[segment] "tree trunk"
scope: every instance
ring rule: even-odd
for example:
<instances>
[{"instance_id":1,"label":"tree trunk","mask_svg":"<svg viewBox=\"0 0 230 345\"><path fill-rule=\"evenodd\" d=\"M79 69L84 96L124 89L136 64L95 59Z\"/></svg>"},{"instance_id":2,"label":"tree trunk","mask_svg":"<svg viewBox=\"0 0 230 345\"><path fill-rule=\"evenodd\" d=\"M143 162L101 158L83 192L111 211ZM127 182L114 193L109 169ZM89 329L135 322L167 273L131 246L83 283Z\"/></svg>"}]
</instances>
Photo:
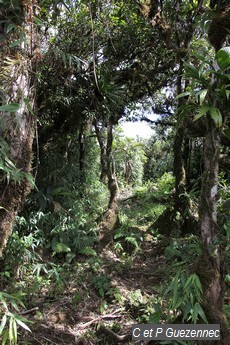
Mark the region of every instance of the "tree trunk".
<instances>
[{"instance_id":1,"label":"tree trunk","mask_svg":"<svg viewBox=\"0 0 230 345\"><path fill-rule=\"evenodd\" d=\"M187 177L189 166L189 139L185 132L185 120L180 121L181 123L179 124L175 134L173 150L174 154L174 163L173 170L175 178L174 210L173 211L174 215L174 219L177 218L177 214L180 213L180 221L177 226L179 227L182 234L184 233L193 232L196 222L190 211L191 206L189 198L187 196ZM177 95L181 94L186 88L187 85L186 82L183 89L182 82L183 67L184 63L181 59L177 79ZM178 98L178 108L183 105L184 100L182 98Z\"/></svg>"},{"instance_id":2,"label":"tree trunk","mask_svg":"<svg viewBox=\"0 0 230 345\"><path fill-rule=\"evenodd\" d=\"M201 237L202 245L202 254L199 262L198 271L203 288L204 296L203 306L209 323L213 323L220 324L220 331L221 340L214 342L202 342L202 345L215 344L219 344L224 345L229 344L230 334L225 316L223 312L224 296L224 265L221 245L220 242L220 229L217 222L218 179L219 165L219 149L221 137L220 132L210 117L206 117L206 133L204 145L204 167L199 209ZM221 12L216 6L216 15L212 19L208 34L210 42L217 51L227 43L227 28L226 23L229 23L229 12L228 3L226 9L222 8ZM219 107L223 114L226 110L224 103L220 103L216 97L215 92L218 88L217 81L213 75L210 93L213 105ZM227 22L223 19L228 18Z\"/></svg>"},{"instance_id":3,"label":"tree trunk","mask_svg":"<svg viewBox=\"0 0 230 345\"><path fill-rule=\"evenodd\" d=\"M79 131L78 141L79 145L79 169L81 174L84 174L85 162L85 143L84 133L82 129L82 127Z\"/></svg>"},{"instance_id":4,"label":"tree trunk","mask_svg":"<svg viewBox=\"0 0 230 345\"><path fill-rule=\"evenodd\" d=\"M209 322L211 323L220 324L221 334L221 341L215 343L226 345L230 339L230 335L228 330L223 312L224 286L224 281L222 269L222 258L220 244L218 241L220 229L217 223L217 210L218 188L219 153L220 135L219 131L216 127L211 118L207 118L207 132L204 144L204 168L200 201L199 214L200 218L201 238L203 251L199 262L198 273L200 277L204 293L204 310ZM206 344L204 341L202 344Z\"/></svg>"},{"instance_id":5,"label":"tree trunk","mask_svg":"<svg viewBox=\"0 0 230 345\"><path fill-rule=\"evenodd\" d=\"M104 183L106 178L107 184L110 195L107 211L104 214L102 223L103 233L101 238L105 243L111 241L111 232L115 227L117 223L118 217L117 197L118 191L117 178L116 180L115 167L114 160L112 155L113 133L113 129L114 123L113 118L114 117L110 116L107 122L106 129L107 135L106 139L102 132L106 128L99 129L95 119L94 123L95 129L101 152L101 181L103 177L103 181Z\"/></svg>"},{"instance_id":6,"label":"tree trunk","mask_svg":"<svg viewBox=\"0 0 230 345\"><path fill-rule=\"evenodd\" d=\"M174 140L174 165L175 187L175 191L174 206L175 210L180 212L183 216L183 214L185 207L185 203L186 181L186 176L185 163L183 155L184 130L183 126L181 126L181 127L177 129Z\"/></svg>"},{"instance_id":7,"label":"tree trunk","mask_svg":"<svg viewBox=\"0 0 230 345\"><path fill-rule=\"evenodd\" d=\"M4 103L17 103L19 107L17 111L11 112L7 111L2 114L1 128L0 149L1 168L0 175L0 254L2 257L2 252L11 233L14 220L26 196L31 190L31 178L30 174L32 158L32 144L36 119L34 114L31 114L34 107L34 101L35 87L34 82L29 71L33 71L33 65L31 53L34 47L37 43L34 37L33 18L33 5L31 3L23 7L24 14L22 27L25 33L28 33L18 50L11 48L7 45L10 39L2 45L1 61L5 61L6 56L10 56L10 63L6 69L5 65L0 64L2 92L5 96ZM13 40L15 40L15 35L13 35Z\"/></svg>"},{"instance_id":8,"label":"tree trunk","mask_svg":"<svg viewBox=\"0 0 230 345\"><path fill-rule=\"evenodd\" d=\"M112 155L113 132L113 122L111 116L107 124L107 146L106 150L107 162L107 170L108 184L108 188L110 192L110 198L109 202L108 209L112 209L115 213L117 210L117 198L118 188L115 170L115 164L114 159Z\"/></svg>"},{"instance_id":9,"label":"tree trunk","mask_svg":"<svg viewBox=\"0 0 230 345\"><path fill-rule=\"evenodd\" d=\"M94 120L94 125L96 134L100 148L100 157L101 169L100 180L105 183L107 174L107 164L106 145L106 139L103 135L102 130L100 130L97 124L96 120Z\"/></svg>"},{"instance_id":10,"label":"tree trunk","mask_svg":"<svg viewBox=\"0 0 230 345\"><path fill-rule=\"evenodd\" d=\"M115 165L114 160L112 154L113 132L113 121L111 116L107 123L106 129L107 133L107 138L105 138L102 132L99 128L95 119L94 124L96 133L100 148L101 173L100 179L103 183L107 178L107 183L108 189L110 193L110 197L108 205L108 209L112 209L116 211L117 207L117 197L118 189L116 176L115 171Z\"/></svg>"},{"instance_id":11,"label":"tree trunk","mask_svg":"<svg viewBox=\"0 0 230 345\"><path fill-rule=\"evenodd\" d=\"M2 256L2 252L11 233L14 220L19 210L23 203L26 196L31 191L31 184L27 178L21 177L19 183L11 176L8 182L4 171L0 173L1 178L0 193L1 194L0 203L1 208L0 211L0 256ZM10 145L10 154L7 158L14 162L16 169L20 170L23 173L29 174L31 169L32 153L32 147L33 131L32 120L24 114L25 126L20 122L17 129L10 134L8 134L8 138ZM20 132L27 127L23 135L20 137Z\"/></svg>"}]
</instances>

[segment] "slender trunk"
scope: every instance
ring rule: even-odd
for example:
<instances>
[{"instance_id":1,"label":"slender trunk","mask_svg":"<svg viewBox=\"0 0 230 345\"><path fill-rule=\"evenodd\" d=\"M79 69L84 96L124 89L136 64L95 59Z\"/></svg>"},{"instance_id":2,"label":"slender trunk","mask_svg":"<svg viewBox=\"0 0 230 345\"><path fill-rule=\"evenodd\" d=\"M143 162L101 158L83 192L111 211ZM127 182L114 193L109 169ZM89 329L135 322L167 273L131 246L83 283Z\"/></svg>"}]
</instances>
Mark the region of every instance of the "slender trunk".
<instances>
[{"instance_id":1,"label":"slender trunk","mask_svg":"<svg viewBox=\"0 0 230 345\"><path fill-rule=\"evenodd\" d=\"M107 165L106 146L106 140L103 135L101 130L99 128L95 119L94 124L95 130L98 141L100 148L100 157L101 169L100 180L105 183L107 174Z\"/></svg>"},{"instance_id":2,"label":"slender trunk","mask_svg":"<svg viewBox=\"0 0 230 345\"><path fill-rule=\"evenodd\" d=\"M80 127L78 136L79 152L79 172L80 178L79 195L82 199L83 198L85 194L85 183L86 179L85 170L85 140L84 131L82 127Z\"/></svg>"},{"instance_id":3,"label":"slender trunk","mask_svg":"<svg viewBox=\"0 0 230 345\"><path fill-rule=\"evenodd\" d=\"M117 198L118 188L115 170L115 166L114 159L112 155L113 132L113 123L111 118L110 118L107 124L107 146L106 150L107 162L107 170L108 184L108 188L110 192L110 198L108 207L109 209L113 209L115 212L117 209Z\"/></svg>"},{"instance_id":4,"label":"slender trunk","mask_svg":"<svg viewBox=\"0 0 230 345\"><path fill-rule=\"evenodd\" d=\"M79 144L79 169L81 174L84 174L85 162L85 147L84 138L84 134L82 129L80 129L79 132L78 140Z\"/></svg>"},{"instance_id":5,"label":"slender trunk","mask_svg":"<svg viewBox=\"0 0 230 345\"><path fill-rule=\"evenodd\" d=\"M124 172L125 181L128 186L131 182L132 172L132 165L130 161L126 159L125 161Z\"/></svg>"},{"instance_id":6,"label":"slender trunk","mask_svg":"<svg viewBox=\"0 0 230 345\"><path fill-rule=\"evenodd\" d=\"M94 124L96 133L100 148L101 160L101 181L103 177L103 183L107 179L107 184L110 195L107 211L104 214L102 223L103 233L101 237L105 243L111 241L111 232L115 227L117 223L118 218L117 205L117 197L118 189L115 171L115 167L114 160L112 155L113 133L113 127L114 123L112 117L110 117L107 123L106 129L107 133L106 139L102 132L103 128L99 129L95 119Z\"/></svg>"},{"instance_id":7,"label":"slender trunk","mask_svg":"<svg viewBox=\"0 0 230 345\"><path fill-rule=\"evenodd\" d=\"M184 131L183 122L178 127L176 131L173 150L174 152L174 165L173 169L175 178L175 192L174 207L176 211L183 213L184 207L184 199L183 197L185 193L186 189L186 177L185 164L183 154ZM177 88L177 96L183 92L182 82L183 66L183 61L180 61L180 65L179 67L176 86ZM178 98L178 109L182 104L182 100Z\"/></svg>"},{"instance_id":8,"label":"slender trunk","mask_svg":"<svg viewBox=\"0 0 230 345\"><path fill-rule=\"evenodd\" d=\"M100 148L101 173L100 179L104 182L107 178L107 183L108 189L110 193L110 197L108 205L108 209L112 209L117 210L117 197L118 189L116 176L115 171L115 165L114 160L112 155L113 133L113 120L111 116L107 123L107 138L104 137L95 120L94 125L96 133Z\"/></svg>"},{"instance_id":9,"label":"slender trunk","mask_svg":"<svg viewBox=\"0 0 230 345\"><path fill-rule=\"evenodd\" d=\"M185 163L183 155L184 130L183 126L181 126L181 127L177 129L174 140L174 165L175 187L175 191L174 206L175 210L180 212L183 216L183 214L185 207L186 201L185 203L186 181L186 176Z\"/></svg>"},{"instance_id":10,"label":"slender trunk","mask_svg":"<svg viewBox=\"0 0 230 345\"><path fill-rule=\"evenodd\" d=\"M190 202L187 196L186 189L187 191L187 178L189 155L189 148L188 150L189 138L185 134L185 125L184 121L179 121L181 122L178 127L175 134L173 151L174 153L174 165L173 170L175 178L175 185L174 208L174 215L176 216L179 211L181 219L180 224L180 229L182 233L186 233L192 231L193 225L193 220L189 211L190 209ZM186 83L183 88L182 82L183 66L183 61L180 61L180 66L178 71L177 84L177 95L181 94L186 88ZM184 101L180 98L178 101L178 108L182 105Z\"/></svg>"},{"instance_id":11,"label":"slender trunk","mask_svg":"<svg viewBox=\"0 0 230 345\"><path fill-rule=\"evenodd\" d=\"M188 190L190 186L190 172L191 154L192 142L190 138L186 134L184 142L183 154L183 158L185 163L186 179L186 190Z\"/></svg>"},{"instance_id":12,"label":"slender trunk","mask_svg":"<svg viewBox=\"0 0 230 345\"><path fill-rule=\"evenodd\" d=\"M220 245L218 239L220 230L217 221L217 209L218 187L219 155L220 134L214 123L212 122L211 118L207 118L207 132L204 144L204 168L199 210L201 234L202 248L202 255L199 262L198 273L200 277L204 293L204 310L209 322L212 323L220 324L221 334L221 341L215 343L224 345L228 343L230 335L226 325L226 321L223 312L224 287L224 283L222 271L222 259Z\"/></svg>"}]
</instances>

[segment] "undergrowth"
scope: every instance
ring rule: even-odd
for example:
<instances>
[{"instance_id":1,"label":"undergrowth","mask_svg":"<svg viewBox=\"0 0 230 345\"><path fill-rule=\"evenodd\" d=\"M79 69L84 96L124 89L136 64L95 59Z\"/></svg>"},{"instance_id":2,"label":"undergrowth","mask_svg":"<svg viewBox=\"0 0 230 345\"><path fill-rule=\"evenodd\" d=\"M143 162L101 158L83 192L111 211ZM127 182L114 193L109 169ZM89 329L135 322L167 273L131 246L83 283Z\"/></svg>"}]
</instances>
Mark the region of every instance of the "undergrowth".
<instances>
[{"instance_id":1,"label":"undergrowth","mask_svg":"<svg viewBox=\"0 0 230 345\"><path fill-rule=\"evenodd\" d=\"M195 273L195 266L201 252L198 236L192 235L182 237L166 238L153 229L148 233L149 228L171 202L172 184L172 177L168 173L165 184L159 179L157 185L151 184L138 189L132 197L120 202L119 222L114 234L113 243L102 253L97 252L98 238L98 231L95 219L105 200L105 196L101 192L101 199L94 203L89 202L89 195L81 202L73 202L71 207L66 207L58 193L54 196L62 207L56 210L50 208L54 200L52 199L42 206L34 196L33 203L37 203L38 209L27 216L19 215L2 260L1 279L1 288L6 290L13 296L21 291L25 293L21 306L25 309L36 306L43 301L47 301L32 319L38 322L46 320L46 313L52 313L52 301L61 301L68 298L69 308L73 307L76 313L87 306L86 315L93 311L98 315L106 315L119 307L131 323L156 323L179 322L188 323L207 322L206 316L202 308L202 289L199 278ZM26 331L28 326L25 319L6 309L1 311L4 318L1 328L3 337L14 339L20 331L20 325ZM108 324L116 333L122 330L122 324L118 322ZM96 336L90 330L81 337L92 339ZM223 229L228 222L223 218ZM225 307L226 314L230 311ZM219 206L224 209L224 203ZM10 326L14 331L9 331Z\"/></svg>"}]
</instances>

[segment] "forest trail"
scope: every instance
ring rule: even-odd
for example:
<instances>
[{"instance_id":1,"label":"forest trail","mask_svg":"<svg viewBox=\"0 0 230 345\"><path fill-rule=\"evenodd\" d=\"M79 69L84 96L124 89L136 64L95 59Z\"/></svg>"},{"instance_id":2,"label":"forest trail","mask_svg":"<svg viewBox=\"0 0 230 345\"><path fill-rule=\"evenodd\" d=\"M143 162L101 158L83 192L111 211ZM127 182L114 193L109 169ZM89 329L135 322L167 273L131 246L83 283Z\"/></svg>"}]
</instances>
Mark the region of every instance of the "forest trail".
<instances>
[{"instance_id":1,"label":"forest trail","mask_svg":"<svg viewBox=\"0 0 230 345\"><path fill-rule=\"evenodd\" d=\"M78 256L73 270L66 272L66 280L57 282L56 286L49 291L44 291L42 296L32 296L30 303L31 307L38 307L37 311L28 315L29 319L34 322L31 327L32 333L28 338L28 332L26 339L29 344L76 344L80 345L101 344L115 344L120 343L131 344L131 332L132 324L139 322L148 322L151 315L155 313L154 307L158 302L162 287L162 270L165 270L166 262L164 251L168 241L158 242L157 238L146 232L153 218L149 215L148 200L134 196L131 191L123 191L119 197L119 203L121 224L115 232L113 241L108 244L93 257Z\"/></svg>"},{"instance_id":2,"label":"forest trail","mask_svg":"<svg viewBox=\"0 0 230 345\"><path fill-rule=\"evenodd\" d=\"M230 98L230 11L229 0L202 1L176 0L173 7L170 1L98 1L42 0L38 1L0 0L1 21L0 26L0 196L0 343L15 345L43 344L114 345L120 343L133 344L130 338L132 323L160 323L220 324L220 345L229 344L230 309L229 305L230 263L229 249L230 227ZM191 341L177 340L171 344L191 345ZM149 131L142 128L144 123L149 126ZM137 135L132 131L134 125L138 130Z\"/></svg>"}]
</instances>

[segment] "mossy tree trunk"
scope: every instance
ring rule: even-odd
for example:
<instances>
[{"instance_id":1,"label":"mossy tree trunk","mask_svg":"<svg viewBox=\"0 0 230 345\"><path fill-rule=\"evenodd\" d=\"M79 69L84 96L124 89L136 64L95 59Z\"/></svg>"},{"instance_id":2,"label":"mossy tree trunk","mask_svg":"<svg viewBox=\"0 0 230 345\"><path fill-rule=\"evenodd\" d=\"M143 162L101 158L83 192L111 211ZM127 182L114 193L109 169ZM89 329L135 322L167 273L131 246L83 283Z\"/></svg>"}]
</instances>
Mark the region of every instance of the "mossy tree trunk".
<instances>
[{"instance_id":1,"label":"mossy tree trunk","mask_svg":"<svg viewBox=\"0 0 230 345\"><path fill-rule=\"evenodd\" d=\"M9 46L9 42L16 39L17 32L12 34L12 36L2 44L1 60L0 69L2 90L1 92L6 97L1 103L8 104L16 103L18 107L17 111L10 112L8 108L5 112L1 112L1 135L0 142L1 146L0 155L2 170L1 168L0 175L0 257L4 248L11 233L15 218L26 196L31 191L31 179L30 175L32 158L32 144L36 119L33 112L34 104L35 86L31 71L34 71L34 64L37 57L31 55L35 46L38 42L34 35L33 16L34 10L32 1L22 7L20 30L25 32L25 39L18 48ZM4 62L7 56L9 57L7 68ZM3 15L7 16L7 10L6 8ZM10 5L8 10L12 12Z\"/></svg>"},{"instance_id":2,"label":"mossy tree trunk","mask_svg":"<svg viewBox=\"0 0 230 345\"><path fill-rule=\"evenodd\" d=\"M211 323L220 324L221 332L221 341L217 344L227 344L230 336L226 323L225 317L223 313L224 287L224 281L222 269L222 255L219 241L220 229L217 222L217 210L218 188L219 156L220 135L219 130L212 121L211 118L207 118L207 132L204 144L204 167L199 209L202 249L202 254L199 262L198 273L200 277L204 293L204 310L209 322Z\"/></svg>"},{"instance_id":3,"label":"mossy tree trunk","mask_svg":"<svg viewBox=\"0 0 230 345\"><path fill-rule=\"evenodd\" d=\"M201 194L200 198L199 211L202 248L202 254L199 262L198 271L203 288L204 296L203 307L209 322L212 323L220 324L221 336L221 340L216 342L211 343L225 345L229 343L230 335L225 316L223 312L224 296L224 264L223 255L220 241L221 239L220 233L221 229L218 225L217 212L218 191L219 155L219 151L221 136L220 130L209 116L206 119L206 131L204 143L204 165ZM226 3L218 2L216 9L216 14L212 19L208 33L210 42L217 51L228 43L228 30L230 27L230 6ZM226 119L229 115L229 102L225 100L221 100L215 95L219 88L215 76L213 76L209 92L209 96L212 101L213 106L217 107L222 111L222 116ZM210 342L202 342L202 345L210 344Z\"/></svg>"}]
</instances>

